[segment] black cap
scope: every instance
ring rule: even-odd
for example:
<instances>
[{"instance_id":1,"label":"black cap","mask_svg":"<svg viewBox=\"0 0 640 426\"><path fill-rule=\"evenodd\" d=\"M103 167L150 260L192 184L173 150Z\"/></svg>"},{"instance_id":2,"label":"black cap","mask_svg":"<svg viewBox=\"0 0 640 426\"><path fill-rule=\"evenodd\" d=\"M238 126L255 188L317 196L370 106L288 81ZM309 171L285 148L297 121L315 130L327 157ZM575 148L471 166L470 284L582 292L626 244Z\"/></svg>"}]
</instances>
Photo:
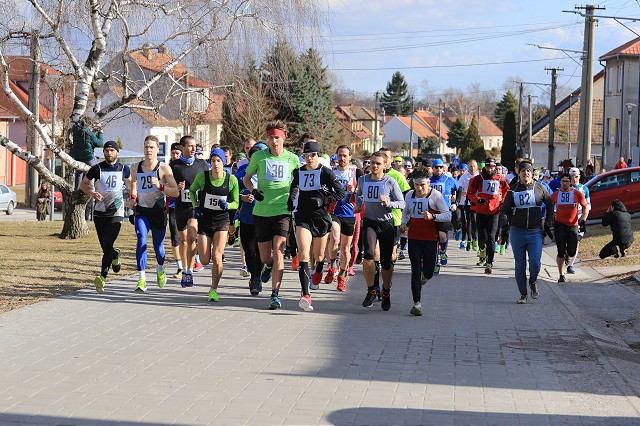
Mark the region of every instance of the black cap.
<instances>
[{"instance_id":1,"label":"black cap","mask_svg":"<svg viewBox=\"0 0 640 426\"><path fill-rule=\"evenodd\" d=\"M496 166L496 162L493 158L489 157L490 158L486 158L484 164L485 162L485 166L490 165Z\"/></svg>"},{"instance_id":2,"label":"black cap","mask_svg":"<svg viewBox=\"0 0 640 426\"><path fill-rule=\"evenodd\" d=\"M321 147L319 143L315 141L310 141L305 143L303 149L303 153L310 153L315 152L319 154L321 151Z\"/></svg>"},{"instance_id":3,"label":"black cap","mask_svg":"<svg viewBox=\"0 0 640 426\"><path fill-rule=\"evenodd\" d=\"M112 140L105 142L103 146L103 150L108 148L112 148L119 152L119 148L116 142Z\"/></svg>"},{"instance_id":4,"label":"black cap","mask_svg":"<svg viewBox=\"0 0 640 426\"><path fill-rule=\"evenodd\" d=\"M178 143L172 143L171 146L171 151L177 150L182 151L182 146Z\"/></svg>"}]
</instances>

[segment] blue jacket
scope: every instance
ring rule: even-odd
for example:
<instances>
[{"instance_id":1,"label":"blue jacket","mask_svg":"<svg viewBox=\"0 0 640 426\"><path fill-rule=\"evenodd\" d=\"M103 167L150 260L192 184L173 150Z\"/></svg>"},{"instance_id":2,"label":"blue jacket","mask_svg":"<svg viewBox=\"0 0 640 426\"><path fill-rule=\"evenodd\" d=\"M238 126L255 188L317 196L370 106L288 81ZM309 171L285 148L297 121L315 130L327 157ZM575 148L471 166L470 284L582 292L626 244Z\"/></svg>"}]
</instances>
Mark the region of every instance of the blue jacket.
<instances>
[{"instance_id":1,"label":"blue jacket","mask_svg":"<svg viewBox=\"0 0 640 426\"><path fill-rule=\"evenodd\" d=\"M238 209L239 213L239 217L240 223L250 224L254 224L253 211L256 202L255 200L251 203L246 203L241 200ZM248 164L244 164L239 167L235 175L237 179L239 184L240 194L243 195L243 192L247 192L244 184L243 179L246 174Z\"/></svg>"}]
</instances>

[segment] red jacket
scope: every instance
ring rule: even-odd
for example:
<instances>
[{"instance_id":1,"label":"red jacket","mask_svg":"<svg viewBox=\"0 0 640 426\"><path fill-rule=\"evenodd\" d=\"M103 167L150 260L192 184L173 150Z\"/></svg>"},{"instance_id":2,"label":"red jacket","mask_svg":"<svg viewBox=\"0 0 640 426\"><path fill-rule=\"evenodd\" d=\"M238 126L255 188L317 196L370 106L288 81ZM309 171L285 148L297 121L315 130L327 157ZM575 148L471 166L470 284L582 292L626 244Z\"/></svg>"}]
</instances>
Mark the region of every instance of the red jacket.
<instances>
[{"instance_id":1,"label":"red jacket","mask_svg":"<svg viewBox=\"0 0 640 426\"><path fill-rule=\"evenodd\" d=\"M623 169L628 167L627 163L623 161L619 161L615 164L614 169Z\"/></svg>"},{"instance_id":2,"label":"red jacket","mask_svg":"<svg viewBox=\"0 0 640 426\"><path fill-rule=\"evenodd\" d=\"M467 198L470 200L471 210L480 214L491 215L498 214L502 203L506 197L509 190L509 186L503 176L496 174L489 176L483 171L478 175L472 178L469 183L467 194Z\"/></svg>"}]
</instances>

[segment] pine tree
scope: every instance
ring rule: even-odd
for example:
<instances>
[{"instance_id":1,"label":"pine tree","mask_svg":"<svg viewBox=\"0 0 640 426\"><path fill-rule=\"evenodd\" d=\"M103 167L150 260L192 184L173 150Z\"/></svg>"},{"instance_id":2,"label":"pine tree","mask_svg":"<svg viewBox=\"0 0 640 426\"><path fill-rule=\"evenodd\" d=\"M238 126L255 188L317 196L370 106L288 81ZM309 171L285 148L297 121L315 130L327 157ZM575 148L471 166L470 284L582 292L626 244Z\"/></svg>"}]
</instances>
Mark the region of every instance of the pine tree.
<instances>
[{"instance_id":1,"label":"pine tree","mask_svg":"<svg viewBox=\"0 0 640 426\"><path fill-rule=\"evenodd\" d=\"M514 111L507 111L505 115L503 129L503 143L501 149L501 163L512 171L513 169L516 157L516 145L517 135L515 113Z\"/></svg>"},{"instance_id":2,"label":"pine tree","mask_svg":"<svg viewBox=\"0 0 640 426\"><path fill-rule=\"evenodd\" d=\"M465 146L464 144L467 131L467 129L463 121L457 118L455 122L448 132L448 138L447 145L451 148L456 150L456 153L458 156Z\"/></svg>"},{"instance_id":3,"label":"pine tree","mask_svg":"<svg viewBox=\"0 0 640 426\"><path fill-rule=\"evenodd\" d=\"M503 126L506 112L509 111L517 112L518 108L518 101L511 91L507 91L503 96L501 101L497 103L494 113L494 121L498 127L504 130Z\"/></svg>"},{"instance_id":4,"label":"pine tree","mask_svg":"<svg viewBox=\"0 0 640 426\"><path fill-rule=\"evenodd\" d=\"M386 90L381 97L381 105L385 110L385 115L406 115L412 113L412 100L408 92L408 86L403 75L397 70L392 76L391 80L387 84Z\"/></svg>"},{"instance_id":5,"label":"pine tree","mask_svg":"<svg viewBox=\"0 0 640 426\"><path fill-rule=\"evenodd\" d=\"M464 162L468 162L469 160L474 159L477 161L482 161L485 159L486 155L484 148L484 144L479 134L476 117L474 117L471 122L467 131L464 141L465 146L461 154L461 158Z\"/></svg>"}]
</instances>

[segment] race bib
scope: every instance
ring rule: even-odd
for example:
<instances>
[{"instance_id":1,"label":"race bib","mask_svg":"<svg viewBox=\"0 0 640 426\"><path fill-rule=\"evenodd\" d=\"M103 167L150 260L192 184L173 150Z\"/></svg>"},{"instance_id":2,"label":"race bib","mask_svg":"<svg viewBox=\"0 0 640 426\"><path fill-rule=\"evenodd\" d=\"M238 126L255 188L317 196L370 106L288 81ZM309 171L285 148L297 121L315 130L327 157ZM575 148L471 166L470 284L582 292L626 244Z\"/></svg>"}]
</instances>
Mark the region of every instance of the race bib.
<instances>
[{"instance_id":1,"label":"race bib","mask_svg":"<svg viewBox=\"0 0 640 426\"><path fill-rule=\"evenodd\" d=\"M100 176L100 180L103 192L115 192L122 191L123 185L122 171L101 171Z\"/></svg>"},{"instance_id":2,"label":"race bib","mask_svg":"<svg viewBox=\"0 0 640 426\"><path fill-rule=\"evenodd\" d=\"M564 192L559 191L558 193L557 200L557 205L571 205L575 204L574 197L575 194L574 191Z\"/></svg>"},{"instance_id":3,"label":"race bib","mask_svg":"<svg viewBox=\"0 0 640 426\"><path fill-rule=\"evenodd\" d=\"M270 181L279 182L286 182L290 181L290 176L289 163L276 161L272 159L267 159L266 161L265 178Z\"/></svg>"},{"instance_id":4,"label":"race bib","mask_svg":"<svg viewBox=\"0 0 640 426\"><path fill-rule=\"evenodd\" d=\"M483 180L483 193L491 195L495 195L499 194L499 187L500 181L496 180Z\"/></svg>"},{"instance_id":5,"label":"race bib","mask_svg":"<svg viewBox=\"0 0 640 426\"><path fill-rule=\"evenodd\" d=\"M187 203L191 203L191 195L189 189L183 189L181 192L181 201Z\"/></svg>"},{"instance_id":6,"label":"race bib","mask_svg":"<svg viewBox=\"0 0 640 426\"><path fill-rule=\"evenodd\" d=\"M321 187L320 179L321 173L321 169L316 170L307 171L299 170L299 187L301 191L308 191L319 190Z\"/></svg>"},{"instance_id":7,"label":"race bib","mask_svg":"<svg viewBox=\"0 0 640 426\"><path fill-rule=\"evenodd\" d=\"M534 190L525 190L527 191L513 192L513 196L514 202L516 208L529 208L536 207L536 203Z\"/></svg>"},{"instance_id":8,"label":"race bib","mask_svg":"<svg viewBox=\"0 0 640 426\"><path fill-rule=\"evenodd\" d=\"M444 184L442 183L431 183L431 187L436 190L442 194L444 194Z\"/></svg>"},{"instance_id":9,"label":"race bib","mask_svg":"<svg viewBox=\"0 0 640 426\"><path fill-rule=\"evenodd\" d=\"M415 198L410 200L410 218L423 218L422 213L428 210L428 205L429 198Z\"/></svg>"},{"instance_id":10,"label":"race bib","mask_svg":"<svg viewBox=\"0 0 640 426\"><path fill-rule=\"evenodd\" d=\"M157 176L156 172L152 172L148 173L138 173L136 177L137 183L137 191L141 193L149 192L153 192L158 190L157 186L153 184L153 178Z\"/></svg>"},{"instance_id":11,"label":"race bib","mask_svg":"<svg viewBox=\"0 0 640 426\"><path fill-rule=\"evenodd\" d=\"M206 193L205 196L204 204L204 208L211 210L222 210L221 206L220 205L220 200L225 200L226 202L227 196L221 195L214 195Z\"/></svg>"},{"instance_id":12,"label":"race bib","mask_svg":"<svg viewBox=\"0 0 640 426\"><path fill-rule=\"evenodd\" d=\"M363 198L365 202L379 202L381 195L384 195L384 182L365 182L363 186Z\"/></svg>"}]
</instances>

